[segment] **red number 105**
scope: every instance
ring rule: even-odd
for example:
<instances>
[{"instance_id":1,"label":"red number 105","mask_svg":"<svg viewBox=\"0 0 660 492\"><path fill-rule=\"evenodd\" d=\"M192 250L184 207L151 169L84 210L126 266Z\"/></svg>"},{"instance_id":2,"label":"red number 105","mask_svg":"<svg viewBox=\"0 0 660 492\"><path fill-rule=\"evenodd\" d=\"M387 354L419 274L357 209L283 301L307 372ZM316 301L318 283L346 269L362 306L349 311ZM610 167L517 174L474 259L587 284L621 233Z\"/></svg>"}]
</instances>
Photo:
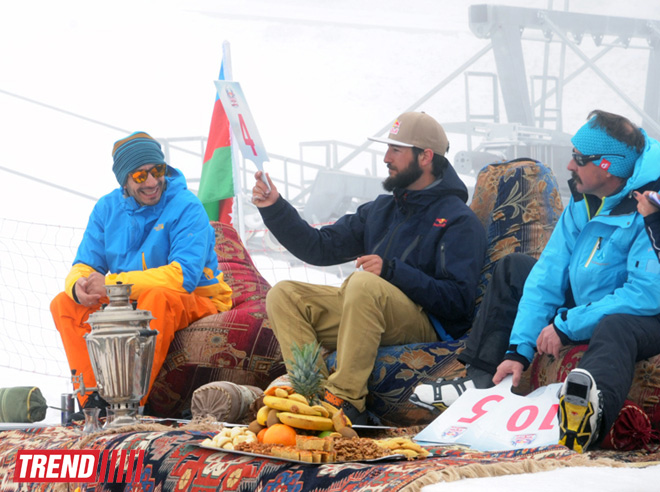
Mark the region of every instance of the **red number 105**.
<instances>
[{"instance_id":1,"label":"red number 105","mask_svg":"<svg viewBox=\"0 0 660 492\"><path fill-rule=\"evenodd\" d=\"M537 419L539 412L538 406L534 405L527 405L517 409L508 420L506 426L508 431L513 432L519 432L531 426ZM490 411L483 407L490 402L498 402L504 399L502 395L490 395L475 403L472 408L473 416L460 418L457 422L472 423ZM539 430L549 430L553 428L557 413L558 408L558 404L553 404L539 425ZM519 422L523 416L522 422Z\"/></svg>"}]
</instances>

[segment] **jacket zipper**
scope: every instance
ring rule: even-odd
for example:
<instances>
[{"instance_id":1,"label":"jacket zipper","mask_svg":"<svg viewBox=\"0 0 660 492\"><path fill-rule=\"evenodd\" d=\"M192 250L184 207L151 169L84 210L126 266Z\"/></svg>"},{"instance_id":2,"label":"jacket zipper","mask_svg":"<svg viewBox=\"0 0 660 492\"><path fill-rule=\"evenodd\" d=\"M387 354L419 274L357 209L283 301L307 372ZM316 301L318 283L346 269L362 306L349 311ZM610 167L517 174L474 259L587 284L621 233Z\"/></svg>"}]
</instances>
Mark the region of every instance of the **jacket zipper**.
<instances>
[{"instance_id":1,"label":"jacket zipper","mask_svg":"<svg viewBox=\"0 0 660 492\"><path fill-rule=\"evenodd\" d=\"M443 241L440 246L440 251L441 267L441 271L446 278L447 275L445 261L445 245Z\"/></svg>"},{"instance_id":2,"label":"jacket zipper","mask_svg":"<svg viewBox=\"0 0 660 492\"><path fill-rule=\"evenodd\" d=\"M409 254L413 251L420 241L421 237L419 234L412 242L404 251L401 256L400 261L404 262Z\"/></svg>"},{"instance_id":3,"label":"jacket zipper","mask_svg":"<svg viewBox=\"0 0 660 492\"><path fill-rule=\"evenodd\" d=\"M408 213L403 221L400 222L395 228L392 232L387 243L386 247L384 251L383 258L386 258L390 248L393 240L401 226L407 222L411 215L411 213Z\"/></svg>"},{"instance_id":4,"label":"jacket zipper","mask_svg":"<svg viewBox=\"0 0 660 492\"><path fill-rule=\"evenodd\" d=\"M595 254L600 248L602 240L602 237L598 237L598 238L590 255L586 263L585 264L585 268L588 267L592 260Z\"/></svg>"}]
</instances>

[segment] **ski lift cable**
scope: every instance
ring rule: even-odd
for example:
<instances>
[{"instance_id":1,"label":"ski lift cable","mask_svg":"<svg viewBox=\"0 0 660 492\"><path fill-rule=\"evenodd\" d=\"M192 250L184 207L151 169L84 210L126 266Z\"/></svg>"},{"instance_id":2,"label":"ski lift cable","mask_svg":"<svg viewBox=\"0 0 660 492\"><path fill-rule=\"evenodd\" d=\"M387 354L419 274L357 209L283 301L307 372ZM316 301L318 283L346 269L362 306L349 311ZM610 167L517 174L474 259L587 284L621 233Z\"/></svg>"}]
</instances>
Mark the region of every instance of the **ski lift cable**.
<instances>
[{"instance_id":1,"label":"ski lift cable","mask_svg":"<svg viewBox=\"0 0 660 492\"><path fill-rule=\"evenodd\" d=\"M44 107L51 110L58 112L98 125L126 134L130 133L132 131L119 127L91 118L36 100L2 89L0 89L0 93L25 101L29 103ZM183 147L177 146L167 142L167 145L171 148L185 153L189 153L194 155L198 155L197 153ZM156 139L162 142L162 139Z\"/></svg>"},{"instance_id":2,"label":"ski lift cable","mask_svg":"<svg viewBox=\"0 0 660 492\"><path fill-rule=\"evenodd\" d=\"M2 166L0 166L0 170L17 175L24 178L58 189L90 200L97 201L99 197L94 197L66 187L64 187L42 179Z\"/></svg>"}]
</instances>

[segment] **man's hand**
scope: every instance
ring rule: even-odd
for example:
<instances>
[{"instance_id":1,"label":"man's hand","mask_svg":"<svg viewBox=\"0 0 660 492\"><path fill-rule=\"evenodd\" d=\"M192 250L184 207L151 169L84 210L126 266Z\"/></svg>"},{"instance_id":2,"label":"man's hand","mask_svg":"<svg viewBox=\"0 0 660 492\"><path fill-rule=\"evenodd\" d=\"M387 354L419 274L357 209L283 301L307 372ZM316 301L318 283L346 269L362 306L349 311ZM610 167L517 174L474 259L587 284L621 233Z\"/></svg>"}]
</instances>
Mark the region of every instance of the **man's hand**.
<instances>
[{"instance_id":1,"label":"man's hand","mask_svg":"<svg viewBox=\"0 0 660 492\"><path fill-rule=\"evenodd\" d=\"M365 255L360 257L356 261L356 269L362 267L363 270L374 274L380 276L382 271L383 261L381 257L377 255Z\"/></svg>"},{"instance_id":2,"label":"man's hand","mask_svg":"<svg viewBox=\"0 0 660 492\"><path fill-rule=\"evenodd\" d=\"M252 202L259 208L266 207L274 204L279 197L279 193L276 187L275 187L268 174L265 175L270 187L270 191L262 179L263 172L258 170L255 174L255 178L256 182L252 191Z\"/></svg>"},{"instance_id":3,"label":"man's hand","mask_svg":"<svg viewBox=\"0 0 660 492\"><path fill-rule=\"evenodd\" d=\"M543 329L537 339L536 346L537 344L537 350L539 354L548 354L552 355L556 358L559 358L559 351L562 347L562 343L557 333L553 324L550 324Z\"/></svg>"},{"instance_id":4,"label":"man's hand","mask_svg":"<svg viewBox=\"0 0 660 492\"><path fill-rule=\"evenodd\" d=\"M105 276L97 272L93 272L87 277L82 277L78 279L74 286L77 298L81 305L89 307L98 304L101 298L106 296L107 292L105 288Z\"/></svg>"},{"instance_id":5,"label":"man's hand","mask_svg":"<svg viewBox=\"0 0 660 492\"><path fill-rule=\"evenodd\" d=\"M659 211L658 207L657 207L649 200L648 196L650 193L650 191L646 191L642 194L636 191L633 194L637 201L637 209L640 214L645 217L651 214Z\"/></svg>"},{"instance_id":6,"label":"man's hand","mask_svg":"<svg viewBox=\"0 0 660 492\"><path fill-rule=\"evenodd\" d=\"M524 367L523 364L517 361L509 360L504 360L498 367L496 372L492 380L495 385L499 384L504 378L510 374L513 375L512 384L516 387L519 385Z\"/></svg>"}]
</instances>

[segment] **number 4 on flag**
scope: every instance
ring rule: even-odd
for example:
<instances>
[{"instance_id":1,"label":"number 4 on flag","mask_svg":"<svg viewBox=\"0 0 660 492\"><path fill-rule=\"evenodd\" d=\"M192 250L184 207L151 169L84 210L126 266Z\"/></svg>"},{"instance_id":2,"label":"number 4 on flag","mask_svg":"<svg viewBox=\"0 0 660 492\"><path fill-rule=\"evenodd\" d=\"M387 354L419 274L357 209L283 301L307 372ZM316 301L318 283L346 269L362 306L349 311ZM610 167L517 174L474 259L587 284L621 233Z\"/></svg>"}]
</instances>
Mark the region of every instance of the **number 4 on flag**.
<instances>
[{"instance_id":1,"label":"number 4 on flag","mask_svg":"<svg viewBox=\"0 0 660 492\"><path fill-rule=\"evenodd\" d=\"M238 82L232 81L217 80L215 83L217 91L233 132L235 139L238 143L242 154L244 158L253 161L259 171L263 171L263 162L269 160L268 156L240 85ZM267 182L264 175L264 182Z\"/></svg>"}]
</instances>

